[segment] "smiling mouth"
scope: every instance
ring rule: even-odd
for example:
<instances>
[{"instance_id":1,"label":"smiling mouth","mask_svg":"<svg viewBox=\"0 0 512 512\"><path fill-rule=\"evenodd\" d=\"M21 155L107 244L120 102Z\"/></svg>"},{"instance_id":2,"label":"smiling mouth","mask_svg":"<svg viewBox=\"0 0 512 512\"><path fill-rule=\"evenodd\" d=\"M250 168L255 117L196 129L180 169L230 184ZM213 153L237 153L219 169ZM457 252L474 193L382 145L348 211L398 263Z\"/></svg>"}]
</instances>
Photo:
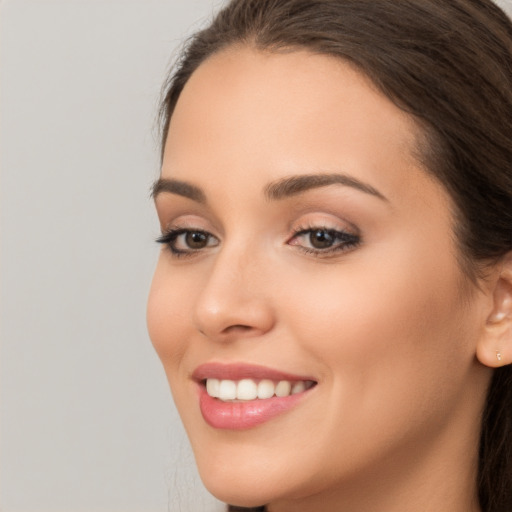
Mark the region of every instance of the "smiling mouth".
<instances>
[{"instance_id":1,"label":"smiling mouth","mask_svg":"<svg viewBox=\"0 0 512 512\"><path fill-rule=\"evenodd\" d=\"M311 380L301 380L297 381L283 380L275 381L268 379L263 379L259 380L248 378L237 380L210 378L202 380L202 384L206 387L206 391L209 396L224 402L239 402L259 400L266 400L275 397L285 397L297 394L302 393L315 386L316 382Z\"/></svg>"},{"instance_id":2,"label":"smiling mouth","mask_svg":"<svg viewBox=\"0 0 512 512\"><path fill-rule=\"evenodd\" d=\"M200 411L205 422L212 428L237 431L250 429L263 424L294 409L306 400L318 383L312 376L299 376L264 366L244 363L230 363L208 362L195 369L191 376L197 387Z\"/></svg>"}]
</instances>

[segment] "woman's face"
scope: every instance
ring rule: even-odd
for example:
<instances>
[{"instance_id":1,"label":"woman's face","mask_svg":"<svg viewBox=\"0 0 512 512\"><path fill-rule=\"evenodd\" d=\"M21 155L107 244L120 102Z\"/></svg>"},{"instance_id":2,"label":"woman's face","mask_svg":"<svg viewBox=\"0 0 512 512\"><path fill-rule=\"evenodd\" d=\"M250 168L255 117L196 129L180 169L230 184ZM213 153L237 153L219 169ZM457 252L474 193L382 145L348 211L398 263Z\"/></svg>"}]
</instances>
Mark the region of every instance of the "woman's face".
<instances>
[{"instance_id":1,"label":"woman's face","mask_svg":"<svg viewBox=\"0 0 512 512\"><path fill-rule=\"evenodd\" d=\"M470 289L459 267L452 225L451 201L441 184L428 176L415 157L417 126L353 68L339 60L302 51L274 55L240 47L216 55L201 65L186 85L171 120L160 182L154 192L164 241L149 298L148 322L151 339L162 362L206 486L222 500L241 505L314 501L343 490L345 498L366 484L368 497L380 484L442 475L454 457L472 470L488 373L475 360L475 349L484 315L479 291Z\"/></svg>"}]
</instances>

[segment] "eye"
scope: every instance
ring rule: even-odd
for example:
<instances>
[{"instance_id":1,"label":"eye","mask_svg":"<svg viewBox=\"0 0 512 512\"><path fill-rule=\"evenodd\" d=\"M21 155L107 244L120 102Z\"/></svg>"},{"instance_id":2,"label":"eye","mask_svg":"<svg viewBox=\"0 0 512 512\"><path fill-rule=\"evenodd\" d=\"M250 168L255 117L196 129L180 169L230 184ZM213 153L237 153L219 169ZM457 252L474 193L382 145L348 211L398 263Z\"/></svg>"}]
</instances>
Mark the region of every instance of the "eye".
<instances>
[{"instance_id":1,"label":"eye","mask_svg":"<svg viewBox=\"0 0 512 512\"><path fill-rule=\"evenodd\" d=\"M216 237L207 231L196 229L189 229L181 228L179 229L171 229L157 239L157 243L166 244L169 248L172 254L177 256L186 255L191 255L208 248L217 246L219 241Z\"/></svg>"},{"instance_id":2,"label":"eye","mask_svg":"<svg viewBox=\"0 0 512 512\"><path fill-rule=\"evenodd\" d=\"M305 252L321 256L347 250L356 246L360 243L360 238L358 235L344 231L320 227L314 227L306 229L298 229L295 233L288 244L298 247Z\"/></svg>"},{"instance_id":3,"label":"eye","mask_svg":"<svg viewBox=\"0 0 512 512\"><path fill-rule=\"evenodd\" d=\"M310 231L308 235L309 242L313 248L318 249L326 249L331 247L335 244L336 240L336 231L328 231L323 229L319 229L314 231Z\"/></svg>"}]
</instances>

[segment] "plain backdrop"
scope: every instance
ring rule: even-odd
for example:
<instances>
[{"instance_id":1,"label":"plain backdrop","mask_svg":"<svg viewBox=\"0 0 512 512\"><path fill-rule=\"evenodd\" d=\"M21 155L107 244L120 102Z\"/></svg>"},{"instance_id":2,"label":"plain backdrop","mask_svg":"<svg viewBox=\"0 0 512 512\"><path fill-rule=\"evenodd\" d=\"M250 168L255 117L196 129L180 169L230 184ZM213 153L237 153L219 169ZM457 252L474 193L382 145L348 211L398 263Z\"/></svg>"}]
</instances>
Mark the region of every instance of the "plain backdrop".
<instances>
[{"instance_id":1,"label":"plain backdrop","mask_svg":"<svg viewBox=\"0 0 512 512\"><path fill-rule=\"evenodd\" d=\"M151 346L145 327L145 302L157 253L158 226L148 191L160 168L154 127L160 89L173 55L184 36L200 27L220 2L212 0L5 0L0 3L0 219L1 347L0 511L5 512L176 512L214 511L219 508L199 484L188 445L172 402L163 370Z\"/></svg>"},{"instance_id":2,"label":"plain backdrop","mask_svg":"<svg viewBox=\"0 0 512 512\"><path fill-rule=\"evenodd\" d=\"M1 417L0 444L0 512L212 512L223 508L203 490L195 472L192 456L170 397L165 377L145 331L145 303L156 255L157 222L149 196L149 187L158 174L158 150L154 127L161 84L182 38L200 27L222 0L0 0L0 335L0 395ZM512 0L499 2L512 13Z\"/></svg>"}]
</instances>

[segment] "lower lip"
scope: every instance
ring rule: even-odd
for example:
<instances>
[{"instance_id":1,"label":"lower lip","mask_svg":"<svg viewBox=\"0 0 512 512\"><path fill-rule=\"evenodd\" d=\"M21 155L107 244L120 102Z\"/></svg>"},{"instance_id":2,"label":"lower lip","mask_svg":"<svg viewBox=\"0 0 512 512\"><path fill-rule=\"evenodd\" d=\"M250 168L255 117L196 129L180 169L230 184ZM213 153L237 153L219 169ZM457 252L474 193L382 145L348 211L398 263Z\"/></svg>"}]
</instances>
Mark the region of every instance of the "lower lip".
<instances>
[{"instance_id":1,"label":"lower lip","mask_svg":"<svg viewBox=\"0 0 512 512\"><path fill-rule=\"evenodd\" d=\"M205 421L211 426L218 429L240 430L252 428L262 424L288 411L297 405L304 397L307 392L304 392L284 397L274 397L266 399L236 402L224 402L208 395L204 386L200 386L200 394L199 401L201 413Z\"/></svg>"}]
</instances>

